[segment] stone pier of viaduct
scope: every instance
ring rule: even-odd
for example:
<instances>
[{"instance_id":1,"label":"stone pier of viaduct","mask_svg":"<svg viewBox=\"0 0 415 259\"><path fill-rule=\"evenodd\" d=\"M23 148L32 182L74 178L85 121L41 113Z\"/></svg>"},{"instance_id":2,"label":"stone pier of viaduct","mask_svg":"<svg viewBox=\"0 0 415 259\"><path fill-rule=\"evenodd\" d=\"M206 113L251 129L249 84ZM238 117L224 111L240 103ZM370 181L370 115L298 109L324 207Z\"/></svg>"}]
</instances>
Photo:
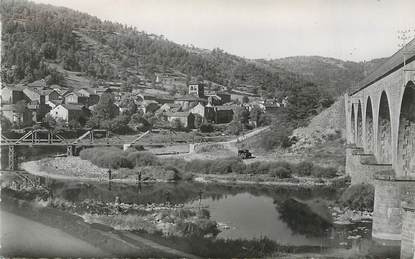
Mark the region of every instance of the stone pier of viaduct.
<instances>
[{"instance_id":1,"label":"stone pier of viaduct","mask_svg":"<svg viewBox=\"0 0 415 259\"><path fill-rule=\"evenodd\" d=\"M415 119L415 40L413 40L392 56L382 65L345 96L347 144L346 161L346 172L351 176L352 184L367 183L374 185L375 189L375 199L372 238L380 240L388 240L401 244L401 258L415 258Z\"/></svg>"}]
</instances>

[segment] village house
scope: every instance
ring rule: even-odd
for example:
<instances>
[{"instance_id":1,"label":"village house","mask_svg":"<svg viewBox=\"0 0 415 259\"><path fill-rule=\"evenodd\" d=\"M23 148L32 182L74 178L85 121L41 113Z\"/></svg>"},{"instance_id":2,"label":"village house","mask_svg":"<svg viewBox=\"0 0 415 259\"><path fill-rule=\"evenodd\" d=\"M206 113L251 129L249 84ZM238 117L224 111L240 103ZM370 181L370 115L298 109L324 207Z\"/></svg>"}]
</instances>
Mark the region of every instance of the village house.
<instances>
[{"instance_id":1,"label":"village house","mask_svg":"<svg viewBox=\"0 0 415 259\"><path fill-rule=\"evenodd\" d=\"M228 123L232 121L233 119L233 117L237 109L238 109L242 106L234 105L224 105L220 106L212 106L214 110L214 122L218 124L224 123Z\"/></svg>"},{"instance_id":2,"label":"village house","mask_svg":"<svg viewBox=\"0 0 415 259\"><path fill-rule=\"evenodd\" d=\"M162 105L156 112L158 114L165 112L178 112L182 111L181 108L180 104L174 103L166 103Z\"/></svg>"},{"instance_id":3,"label":"village house","mask_svg":"<svg viewBox=\"0 0 415 259\"><path fill-rule=\"evenodd\" d=\"M183 111L187 111L195 106L200 103L205 104L207 103L207 100L193 95L186 95L175 99L174 103L179 104L182 108Z\"/></svg>"},{"instance_id":4,"label":"village house","mask_svg":"<svg viewBox=\"0 0 415 259\"><path fill-rule=\"evenodd\" d=\"M55 85L51 85L49 88L54 90L59 94L61 99L63 99L63 95L64 96L71 92L68 88L64 87L63 87L59 85L53 84Z\"/></svg>"},{"instance_id":5,"label":"village house","mask_svg":"<svg viewBox=\"0 0 415 259\"><path fill-rule=\"evenodd\" d=\"M89 88L83 88L77 91L77 93L81 94L83 96L87 96L88 98L88 106L94 105L98 103L100 98L99 96L93 89Z\"/></svg>"},{"instance_id":6,"label":"village house","mask_svg":"<svg viewBox=\"0 0 415 259\"><path fill-rule=\"evenodd\" d=\"M25 94L23 93L23 89L26 88L22 85L17 85L13 86L7 86L2 88L1 91L1 98L2 104L14 104L21 100L25 100Z\"/></svg>"},{"instance_id":7,"label":"village house","mask_svg":"<svg viewBox=\"0 0 415 259\"><path fill-rule=\"evenodd\" d=\"M218 105L222 105L231 102L231 95L227 93L223 92L213 92L211 93L207 93L205 96L207 97L208 101L209 104L213 106Z\"/></svg>"},{"instance_id":8,"label":"village house","mask_svg":"<svg viewBox=\"0 0 415 259\"><path fill-rule=\"evenodd\" d=\"M47 104L50 108L51 109L52 109L59 105L63 103L63 100L49 100L46 102L46 106Z\"/></svg>"},{"instance_id":9,"label":"village house","mask_svg":"<svg viewBox=\"0 0 415 259\"><path fill-rule=\"evenodd\" d=\"M46 99L45 92L41 90L39 90L35 88L27 88L23 89L23 91L24 95L25 94L27 102L27 108L31 111L32 115L32 119L37 122L41 121L48 112L49 111L49 107L46 103Z\"/></svg>"},{"instance_id":10,"label":"village house","mask_svg":"<svg viewBox=\"0 0 415 259\"><path fill-rule=\"evenodd\" d=\"M214 107L204 105L200 103L194 107L189 110L192 114L198 114L208 122L211 122L215 120L215 114Z\"/></svg>"},{"instance_id":11,"label":"village house","mask_svg":"<svg viewBox=\"0 0 415 259\"><path fill-rule=\"evenodd\" d=\"M27 98L28 101L31 102L37 102L42 105L43 104L47 103L46 102L45 94L41 91L35 88L27 88L23 89L23 92Z\"/></svg>"},{"instance_id":12,"label":"village house","mask_svg":"<svg viewBox=\"0 0 415 259\"><path fill-rule=\"evenodd\" d=\"M55 119L61 119L67 122L74 120L84 123L88 118L90 116L90 112L84 105L74 104L60 104L50 111L49 114Z\"/></svg>"},{"instance_id":13,"label":"village house","mask_svg":"<svg viewBox=\"0 0 415 259\"><path fill-rule=\"evenodd\" d=\"M205 98L204 89L204 84L200 83L189 83L188 87L189 89L188 91L189 95L193 95L199 98Z\"/></svg>"},{"instance_id":14,"label":"village house","mask_svg":"<svg viewBox=\"0 0 415 259\"><path fill-rule=\"evenodd\" d=\"M33 124L32 115L30 111L27 107L18 107L18 105L14 104L10 104L6 105L1 106L1 115L8 119L10 122L19 127L21 127L28 126Z\"/></svg>"},{"instance_id":15,"label":"village house","mask_svg":"<svg viewBox=\"0 0 415 259\"><path fill-rule=\"evenodd\" d=\"M168 113L164 113L164 117L171 123L175 120L179 120L181 123L183 127L190 129L194 128L194 115L193 115L189 112L174 112L176 113L166 112Z\"/></svg>"},{"instance_id":16,"label":"village house","mask_svg":"<svg viewBox=\"0 0 415 259\"><path fill-rule=\"evenodd\" d=\"M38 91L45 96L45 102L48 102L49 100L53 101L57 100L61 100L62 98L61 96L56 90L52 89L47 89L43 90Z\"/></svg>"},{"instance_id":17,"label":"village house","mask_svg":"<svg viewBox=\"0 0 415 259\"><path fill-rule=\"evenodd\" d=\"M64 97L64 102L67 104L77 104L88 105L89 100L88 96L82 95L81 93L75 92L68 92Z\"/></svg>"}]
</instances>

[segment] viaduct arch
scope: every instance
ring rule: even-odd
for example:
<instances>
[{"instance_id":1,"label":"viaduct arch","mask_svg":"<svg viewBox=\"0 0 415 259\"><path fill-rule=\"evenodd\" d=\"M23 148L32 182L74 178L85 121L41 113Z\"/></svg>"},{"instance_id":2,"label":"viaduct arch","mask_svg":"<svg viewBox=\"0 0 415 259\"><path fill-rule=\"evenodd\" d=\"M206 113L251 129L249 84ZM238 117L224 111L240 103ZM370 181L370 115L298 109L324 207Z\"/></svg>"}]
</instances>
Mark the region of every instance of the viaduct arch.
<instances>
[{"instance_id":1,"label":"viaduct arch","mask_svg":"<svg viewBox=\"0 0 415 259\"><path fill-rule=\"evenodd\" d=\"M347 150L346 155L346 173L351 176L352 184L361 183L368 183L375 186L375 194L372 236L375 239L395 241L401 243L401 258L415 258L415 226L411 227L415 218L415 38L391 57L345 96Z\"/></svg>"}]
</instances>

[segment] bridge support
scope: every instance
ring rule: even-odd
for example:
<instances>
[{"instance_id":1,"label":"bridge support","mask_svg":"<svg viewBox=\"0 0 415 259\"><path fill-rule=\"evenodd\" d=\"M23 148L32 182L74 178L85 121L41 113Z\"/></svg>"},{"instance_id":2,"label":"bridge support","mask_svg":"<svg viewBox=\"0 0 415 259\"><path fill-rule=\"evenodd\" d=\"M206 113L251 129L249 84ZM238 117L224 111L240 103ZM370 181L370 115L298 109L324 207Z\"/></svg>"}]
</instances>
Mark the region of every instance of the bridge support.
<instances>
[{"instance_id":1,"label":"bridge support","mask_svg":"<svg viewBox=\"0 0 415 259\"><path fill-rule=\"evenodd\" d=\"M15 147L14 145L9 145L8 149L9 153L9 168L7 169L11 170L15 170L16 168L17 162L17 158L16 154Z\"/></svg>"},{"instance_id":2,"label":"bridge support","mask_svg":"<svg viewBox=\"0 0 415 259\"><path fill-rule=\"evenodd\" d=\"M403 214L402 219L403 217L402 229L401 252L401 259L408 259L415 258L415 234L414 236L415 230L415 205L414 201L410 202L404 202L402 206L403 208Z\"/></svg>"},{"instance_id":3,"label":"bridge support","mask_svg":"<svg viewBox=\"0 0 415 259\"><path fill-rule=\"evenodd\" d=\"M376 162L376 158L371 154L364 153L363 149L354 146L350 146L346 148L346 174L350 176L351 180L351 184L357 184L364 183L374 185L374 179L375 175L379 172L388 170L392 170L392 164L380 164Z\"/></svg>"},{"instance_id":4,"label":"bridge support","mask_svg":"<svg viewBox=\"0 0 415 259\"><path fill-rule=\"evenodd\" d=\"M415 179L405 178L396 178L393 171L389 171L389 173L393 173L393 175L380 174L375 176L375 195L373 219L372 234L373 239L383 242L388 240L388 243L392 243L400 244L402 237L402 231L403 227L402 220L402 201L410 197L415 197Z\"/></svg>"}]
</instances>

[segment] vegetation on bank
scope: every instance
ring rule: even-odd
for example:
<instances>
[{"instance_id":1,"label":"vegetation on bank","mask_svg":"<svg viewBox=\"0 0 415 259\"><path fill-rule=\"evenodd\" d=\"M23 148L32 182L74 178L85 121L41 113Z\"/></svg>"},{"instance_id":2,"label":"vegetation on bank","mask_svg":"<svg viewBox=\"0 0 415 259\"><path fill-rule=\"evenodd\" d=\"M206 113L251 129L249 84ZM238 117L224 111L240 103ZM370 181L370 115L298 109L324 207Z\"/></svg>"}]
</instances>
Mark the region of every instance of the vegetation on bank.
<instances>
[{"instance_id":1,"label":"vegetation on bank","mask_svg":"<svg viewBox=\"0 0 415 259\"><path fill-rule=\"evenodd\" d=\"M256 175L267 175L271 178L279 178L277 179L291 178L295 176L301 177L330 178L336 177L337 173L336 169L331 167L327 168L321 167L310 162L303 162L296 164L285 162L254 162L246 165L241 159L233 157L213 160L205 160L197 159L189 161L175 158L161 159L150 153L139 151L132 149L125 151L112 147L107 148L93 148L85 149L80 152L81 159L88 160L100 167L118 169L123 168L128 169L150 167L160 170L168 170L178 173L217 174L222 175L227 174ZM130 170L119 170L119 173L131 174Z\"/></svg>"},{"instance_id":2,"label":"vegetation on bank","mask_svg":"<svg viewBox=\"0 0 415 259\"><path fill-rule=\"evenodd\" d=\"M367 211L373 211L374 201L374 187L369 184L355 184L357 185L352 185L345 190L341 196L339 200L340 205L354 210Z\"/></svg>"}]
</instances>

